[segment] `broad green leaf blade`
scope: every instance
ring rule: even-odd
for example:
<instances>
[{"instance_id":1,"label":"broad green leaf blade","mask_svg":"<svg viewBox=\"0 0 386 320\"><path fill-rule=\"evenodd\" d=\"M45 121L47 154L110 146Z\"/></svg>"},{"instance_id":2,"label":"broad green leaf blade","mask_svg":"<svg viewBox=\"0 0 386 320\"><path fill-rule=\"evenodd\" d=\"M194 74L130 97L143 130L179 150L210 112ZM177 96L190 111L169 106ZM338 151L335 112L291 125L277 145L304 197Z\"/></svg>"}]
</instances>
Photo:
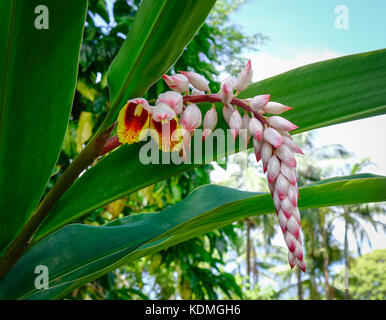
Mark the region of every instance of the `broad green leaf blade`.
<instances>
[{"instance_id":1,"label":"broad green leaf blade","mask_svg":"<svg viewBox=\"0 0 386 320\"><path fill-rule=\"evenodd\" d=\"M207 185L196 190L188 197L174 206L159 213L146 213L124 218L106 226L98 227L76 224L66 226L33 246L17 263L0 285L0 299L51 299L61 297L75 288L112 270L135 259L160 250L247 217L274 212L271 195L266 193L251 193L214 185ZM307 208L384 201L386 200L386 178L366 174L333 179L300 189L299 208ZM36 275L33 271L38 264L48 266L50 283L48 290L37 290L34 285Z\"/></svg>"},{"instance_id":2,"label":"broad green leaf blade","mask_svg":"<svg viewBox=\"0 0 386 320\"><path fill-rule=\"evenodd\" d=\"M128 98L133 98L142 96L148 88L158 80L163 73L167 72L183 51L205 20L216 0L186 0L182 1L170 0L143 0L140 6L130 31L117 56L114 60L108 72L108 80L111 97L111 108L105 122L106 127L114 121L120 109Z\"/></svg>"},{"instance_id":3,"label":"broad green leaf blade","mask_svg":"<svg viewBox=\"0 0 386 320\"><path fill-rule=\"evenodd\" d=\"M85 0L56 1L56 0L45 1L35 0L23 1L1 0L0 6L0 169L0 253L21 228L38 203L57 160L63 140L71 109L75 88L80 47L87 4ZM36 29L44 20L45 9L47 9L48 29Z\"/></svg>"},{"instance_id":4,"label":"broad green leaf blade","mask_svg":"<svg viewBox=\"0 0 386 320\"><path fill-rule=\"evenodd\" d=\"M297 124L300 128L292 133L298 133L321 127L379 115L386 113L386 49L369 52L342 57L308 65L256 83L250 86L239 96L248 97L263 93L271 93L271 99L295 108L285 113L285 117Z\"/></svg>"},{"instance_id":5,"label":"broad green leaf blade","mask_svg":"<svg viewBox=\"0 0 386 320\"><path fill-rule=\"evenodd\" d=\"M380 50L326 61L299 68L252 85L247 90L251 96L264 93L273 93L272 99L285 103L289 103L294 108L289 115L293 122L300 125L298 132L311 129L329 124L352 120L386 112L386 90L382 84L386 83L386 50ZM37 239L92 210L118 198L173 175L191 169L195 165L143 165L139 159L139 151L144 143L139 143L129 146L122 146L85 173L63 196L56 205L40 231ZM221 106L217 105L219 117L218 127L223 129L227 127L222 117ZM225 153L218 153L215 145L213 159L221 158ZM358 84L353 84L353 77ZM315 108L321 113L316 113Z\"/></svg>"}]
</instances>

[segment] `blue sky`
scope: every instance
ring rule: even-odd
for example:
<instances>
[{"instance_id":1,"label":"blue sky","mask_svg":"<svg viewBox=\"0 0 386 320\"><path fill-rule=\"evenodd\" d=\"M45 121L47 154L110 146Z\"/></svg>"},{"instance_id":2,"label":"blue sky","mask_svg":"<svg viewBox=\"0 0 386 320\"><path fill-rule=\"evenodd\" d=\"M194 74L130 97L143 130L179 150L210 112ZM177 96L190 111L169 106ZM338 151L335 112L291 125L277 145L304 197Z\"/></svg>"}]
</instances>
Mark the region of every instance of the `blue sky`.
<instances>
[{"instance_id":1,"label":"blue sky","mask_svg":"<svg viewBox=\"0 0 386 320\"><path fill-rule=\"evenodd\" d=\"M329 0L312 1L308 0L272 0L268 1L248 0L236 13L232 14L232 20L241 25L246 33L251 35L258 32L271 36L271 40L265 48L267 52L285 55L296 53L297 50L304 49L324 50L328 49L343 55L384 48L386 41L386 0L345 0L341 1ZM349 28L345 30L339 30L335 28L335 20L338 15L334 13L335 8L340 5L348 7L349 19Z\"/></svg>"}]
</instances>

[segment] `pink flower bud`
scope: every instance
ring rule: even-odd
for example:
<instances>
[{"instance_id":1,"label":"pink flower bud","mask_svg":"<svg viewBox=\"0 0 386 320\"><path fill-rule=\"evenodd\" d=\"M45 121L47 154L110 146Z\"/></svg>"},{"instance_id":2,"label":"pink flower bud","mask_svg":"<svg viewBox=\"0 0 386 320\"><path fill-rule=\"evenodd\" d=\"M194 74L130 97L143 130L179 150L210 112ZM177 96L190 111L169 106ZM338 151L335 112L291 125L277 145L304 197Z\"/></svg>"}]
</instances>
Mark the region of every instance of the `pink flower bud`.
<instances>
[{"instance_id":1,"label":"pink flower bud","mask_svg":"<svg viewBox=\"0 0 386 320\"><path fill-rule=\"evenodd\" d=\"M249 122L249 124L248 128L250 133L253 137L259 141L261 141L263 133L263 126L259 120L257 118L253 117L252 117Z\"/></svg>"},{"instance_id":2,"label":"pink flower bud","mask_svg":"<svg viewBox=\"0 0 386 320\"><path fill-rule=\"evenodd\" d=\"M276 153L279 158L289 167L296 167L296 160L291 150L285 145L282 145L276 149Z\"/></svg>"},{"instance_id":3,"label":"pink flower bud","mask_svg":"<svg viewBox=\"0 0 386 320\"><path fill-rule=\"evenodd\" d=\"M249 127L250 117L245 113L242 118L242 128L244 129L240 135L244 143L245 147L247 147L249 140L251 136L248 129Z\"/></svg>"},{"instance_id":4,"label":"pink flower bud","mask_svg":"<svg viewBox=\"0 0 386 320\"><path fill-rule=\"evenodd\" d=\"M306 266L304 261L297 259L297 263L300 269L304 272L306 272Z\"/></svg>"},{"instance_id":5,"label":"pink flower bud","mask_svg":"<svg viewBox=\"0 0 386 320\"><path fill-rule=\"evenodd\" d=\"M203 130L202 137L202 141L204 141L212 132L212 130L208 128L207 128Z\"/></svg>"},{"instance_id":6,"label":"pink flower bud","mask_svg":"<svg viewBox=\"0 0 386 320\"><path fill-rule=\"evenodd\" d=\"M220 94L221 99L224 104L228 104L232 101L233 97L233 90L227 83L223 83Z\"/></svg>"},{"instance_id":7,"label":"pink flower bud","mask_svg":"<svg viewBox=\"0 0 386 320\"><path fill-rule=\"evenodd\" d=\"M183 128L190 132L195 131L193 130L197 128L201 125L202 121L202 117L201 110L195 104L191 103L185 109L182 115L182 119L181 124Z\"/></svg>"},{"instance_id":8,"label":"pink flower bud","mask_svg":"<svg viewBox=\"0 0 386 320\"><path fill-rule=\"evenodd\" d=\"M287 136L283 136L283 144L284 144L289 147L289 148L292 152L304 155L303 151L301 150L291 138Z\"/></svg>"},{"instance_id":9,"label":"pink flower bud","mask_svg":"<svg viewBox=\"0 0 386 320\"><path fill-rule=\"evenodd\" d=\"M281 174L280 173L276 179L275 190L277 192L280 199L283 200L285 199L288 189L289 183L287 179Z\"/></svg>"},{"instance_id":10,"label":"pink flower bud","mask_svg":"<svg viewBox=\"0 0 386 320\"><path fill-rule=\"evenodd\" d=\"M218 119L216 109L213 107L206 112L204 119L203 126L204 130L207 129L213 130L216 127Z\"/></svg>"},{"instance_id":11,"label":"pink flower bud","mask_svg":"<svg viewBox=\"0 0 386 320\"><path fill-rule=\"evenodd\" d=\"M287 219L282 211L283 210L279 210L278 215L279 224L284 235L285 231L286 233L287 227Z\"/></svg>"},{"instance_id":12,"label":"pink flower bud","mask_svg":"<svg viewBox=\"0 0 386 320\"><path fill-rule=\"evenodd\" d=\"M263 168L264 174L267 170L267 164L269 159L272 155L272 148L270 144L269 143L265 143L262 145L261 156L263 164Z\"/></svg>"},{"instance_id":13,"label":"pink flower bud","mask_svg":"<svg viewBox=\"0 0 386 320\"><path fill-rule=\"evenodd\" d=\"M178 71L182 74L187 77L190 83L197 89L203 91L210 92L208 85L208 81L201 75L195 72L187 71Z\"/></svg>"},{"instance_id":14,"label":"pink flower bud","mask_svg":"<svg viewBox=\"0 0 386 320\"><path fill-rule=\"evenodd\" d=\"M189 82L187 78L184 75L180 74L176 74L172 76L164 75L162 77L166 83L171 89L180 93L187 92L188 92L189 88Z\"/></svg>"},{"instance_id":15,"label":"pink flower bud","mask_svg":"<svg viewBox=\"0 0 386 320\"><path fill-rule=\"evenodd\" d=\"M228 78L227 78L222 82L221 87L223 84L227 84L232 90L236 88L236 85L237 81L235 77L230 77Z\"/></svg>"},{"instance_id":16,"label":"pink flower bud","mask_svg":"<svg viewBox=\"0 0 386 320\"><path fill-rule=\"evenodd\" d=\"M287 228L288 232L290 232L296 238L298 238L300 233L300 230L299 225L295 218L292 216L288 219L287 224Z\"/></svg>"},{"instance_id":17,"label":"pink flower bud","mask_svg":"<svg viewBox=\"0 0 386 320\"><path fill-rule=\"evenodd\" d=\"M168 91L159 95L156 104L163 103L167 105L172 108L175 112L176 114L180 114L182 112L183 106L183 99L181 94L177 92L172 91Z\"/></svg>"},{"instance_id":18,"label":"pink flower bud","mask_svg":"<svg viewBox=\"0 0 386 320\"><path fill-rule=\"evenodd\" d=\"M245 66L243 70L239 73L236 84L236 89L240 92L245 90L248 86L251 81L252 77L252 73L251 60L249 60L247 64Z\"/></svg>"},{"instance_id":19,"label":"pink flower bud","mask_svg":"<svg viewBox=\"0 0 386 320\"><path fill-rule=\"evenodd\" d=\"M288 248L292 253L295 251L296 245L296 239L290 232L286 232L284 237Z\"/></svg>"},{"instance_id":20,"label":"pink flower bud","mask_svg":"<svg viewBox=\"0 0 386 320\"><path fill-rule=\"evenodd\" d=\"M183 143L184 147L186 150L190 150L191 142L191 133L187 130L183 128L181 129L182 131ZM186 158L186 155L185 156Z\"/></svg>"},{"instance_id":21,"label":"pink flower bud","mask_svg":"<svg viewBox=\"0 0 386 320\"><path fill-rule=\"evenodd\" d=\"M297 242L295 243L296 245L295 249L294 254L297 259L301 261L303 260L303 253L302 246Z\"/></svg>"},{"instance_id":22,"label":"pink flower bud","mask_svg":"<svg viewBox=\"0 0 386 320\"><path fill-rule=\"evenodd\" d=\"M164 103L158 103L153 112L152 115L153 120L157 122L162 121L167 121L175 118L176 117L176 113L175 112L171 107Z\"/></svg>"},{"instance_id":23,"label":"pink flower bud","mask_svg":"<svg viewBox=\"0 0 386 320\"><path fill-rule=\"evenodd\" d=\"M278 193L274 191L272 192L271 192L273 196L273 200L275 209L276 209L276 213L278 213L280 209L281 204L281 200L279 198L277 194Z\"/></svg>"},{"instance_id":24,"label":"pink flower bud","mask_svg":"<svg viewBox=\"0 0 386 320\"><path fill-rule=\"evenodd\" d=\"M273 155L269 158L267 166L268 179L269 183L273 183L277 177L280 172L280 163L278 159L275 155Z\"/></svg>"},{"instance_id":25,"label":"pink flower bud","mask_svg":"<svg viewBox=\"0 0 386 320\"><path fill-rule=\"evenodd\" d=\"M232 114L229 120L229 126L232 132L233 140L235 140L239 132L239 129L243 128L242 127L242 119L237 109L235 109Z\"/></svg>"},{"instance_id":26,"label":"pink flower bud","mask_svg":"<svg viewBox=\"0 0 386 320\"><path fill-rule=\"evenodd\" d=\"M281 104L277 102L270 101L263 107L263 111L266 113L275 114L280 114L284 112L293 109L290 107L288 107Z\"/></svg>"},{"instance_id":27,"label":"pink flower bud","mask_svg":"<svg viewBox=\"0 0 386 320\"><path fill-rule=\"evenodd\" d=\"M207 111L204 118L203 127L204 130L203 131L202 139L203 141L207 138L206 137L210 135L217 124L217 113L215 108L213 107Z\"/></svg>"},{"instance_id":28,"label":"pink flower bud","mask_svg":"<svg viewBox=\"0 0 386 320\"><path fill-rule=\"evenodd\" d=\"M294 186L290 185L288 189L287 196L292 204L294 205L292 206L297 206L298 197L298 193L296 188Z\"/></svg>"},{"instance_id":29,"label":"pink flower bud","mask_svg":"<svg viewBox=\"0 0 386 320\"><path fill-rule=\"evenodd\" d=\"M295 207L292 213L294 217L297 221L300 226L301 219L298 207Z\"/></svg>"},{"instance_id":30,"label":"pink flower bud","mask_svg":"<svg viewBox=\"0 0 386 320\"><path fill-rule=\"evenodd\" d=\"M276 148L280 146L282 144L283 140L283 139L279 132L273 128L267 127L264 131L263 135L265 140Z\"/></svg>"},{"instance_id":31,"label":"pink flower bud","mask_svg":"<svg viewBox=\"0 0 386 320\"><path fill-rule=\"evenodd\" d=\"M258 111L264 107L268 102L270 98L270 95L268 94L266 95L259 95L252 98L249 102L249 105L253 111Z\"/></svg>"},{"instance_id":32,"label":"pink flower bud","mask_svg":"<svg viewBox=\"0 0 386 320\"><path fill-rule=\"evenodd\" d=\"M285 196L283 200L281 202L281 209L287 218L288 219L292 216L292 212L294 208L294 207L288 198L288 197ZM277 190L279 197L280 199L280 194L279 190Z\"/></svg>"},{"instance_id":33,"label":"pink flower bud","mask_svg":"<svg viewBox=\"0 0 386 320\"><path fill-rule=\"evenodd\" d=\"M266 121L273 127L278 130L287 131L291 131L297 129L298 127L286 119L282 117L278 116L272 116L266 119Z\"/></svg>"},{"instance_id":34,"label":"pink flower bud","mask_svg":"<svg viewBox=\"0 0 386 320\"><path fill-rule=\"evenodd\" d=\"M295 186L297 182L297 178L295 168L291 167L289 167L283 162L281 162L281 173L288 179L291 184L291 185Z\"/></svg>"},{"instance_id":35,"label":"pink flower bud","mask_svg":"<svg viewBox=\"0 0 386 320\"><path fill-rule=\"evenodd\" d=\"M261 151L262 147L261 143L260 143L255 139L253 139L253 143L254 151L256 159L256 160L258 163L261 159Z\"/></svg>"},{"instance_id":36,"label":"pink flower bud","mask_svg":"<svg viewBox=\"0 0 386 320\"><path fill-rule=\"evenodd\" d=\"M229 121L232 114L234 110L234 108L230 105L226 105L228 104L224 105L223 110L222 108L223 116L225 120L229 127Z\"/></svg>"},{"instance_id":37,"label":"pink flower bud","mask_svg":"<svg viewBox=\"0 0 386 320\"><path fill-rule=\"evenodd\" d=\"M295 256L291 253L293 252L288 251L288 261L291 268L292 270L296 264L296 260L297 261Z\"/></svg>"}]
</instances>

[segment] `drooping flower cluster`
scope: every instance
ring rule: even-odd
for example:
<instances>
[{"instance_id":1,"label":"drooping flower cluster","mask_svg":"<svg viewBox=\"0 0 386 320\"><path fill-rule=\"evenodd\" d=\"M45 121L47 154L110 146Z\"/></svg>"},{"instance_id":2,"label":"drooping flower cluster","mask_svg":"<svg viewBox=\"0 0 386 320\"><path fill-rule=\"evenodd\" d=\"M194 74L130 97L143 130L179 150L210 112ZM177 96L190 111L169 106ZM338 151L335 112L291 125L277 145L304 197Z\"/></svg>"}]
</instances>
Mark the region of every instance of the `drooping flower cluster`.
<instances>
[{"instance_id":1,"label":"drooping flower cluster","mask_svg":"<svg viewBox=\"0 0 386 320\"><path fill-rule=\"evenodd\" d=\"M203 124L202 140L212 133L217 124L218 116L214 103L219 102L223 104L222 111L223 116L231 131L234 140L239 136L246 147L252 137L256 161L262 160L264 173L267 173L268 183L272 196L279 223L288 249L288 258L291 269L297 264L301 270L305 271L305 267L300 229L300 214L297 206L298 194L295 153L303 154L288 133L298 127L279 115L288 110L293 109L276 102L270 101L270 95L266 94L240 100L237 95L248 87L253 76L250 60L237 78L231 77L221 82L221 88L218 94L211 94L207 80L202 76L192 71L181 71L173 76L163 75L163 79L172 90L159 95L153 107L143 98L130 99L120 112L118 119L118 128L117 132L120 143L131 143L139 141L149 128L158 134L154 137L163 151L179 151L185 162L186 156L186 151L190 149L191 138L195 130ZM207 111L203 120L201 111L197 104L205 102L212 103L212 107ZM243 110L243 117L240 113L239 109Z\"/></svg>"}]
</instances>

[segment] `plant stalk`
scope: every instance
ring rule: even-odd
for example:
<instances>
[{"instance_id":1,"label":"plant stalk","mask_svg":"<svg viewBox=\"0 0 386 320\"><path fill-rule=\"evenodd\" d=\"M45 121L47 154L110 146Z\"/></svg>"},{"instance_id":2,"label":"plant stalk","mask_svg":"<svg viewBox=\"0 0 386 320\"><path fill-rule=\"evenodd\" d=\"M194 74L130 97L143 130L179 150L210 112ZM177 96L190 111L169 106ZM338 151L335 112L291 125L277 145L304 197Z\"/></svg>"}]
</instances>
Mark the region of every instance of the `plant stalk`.
<instances>
[{"instance_id":1,"label":"plant stalk","mask_svg":"<svg viewBox=\"0 0 386 320\"><path fill-rule=\"evenodd\" d=\"M2 280L29 247L32 237L54 205L64 193L73 183L78 178L80 173L84 170L97 158L107 141L115 125L115 122L111 127L101 134L93 138L70 165L39 205L29 219L24 227L5 252L0 261L0 280Z\"/></svg>"}]
</instances>

